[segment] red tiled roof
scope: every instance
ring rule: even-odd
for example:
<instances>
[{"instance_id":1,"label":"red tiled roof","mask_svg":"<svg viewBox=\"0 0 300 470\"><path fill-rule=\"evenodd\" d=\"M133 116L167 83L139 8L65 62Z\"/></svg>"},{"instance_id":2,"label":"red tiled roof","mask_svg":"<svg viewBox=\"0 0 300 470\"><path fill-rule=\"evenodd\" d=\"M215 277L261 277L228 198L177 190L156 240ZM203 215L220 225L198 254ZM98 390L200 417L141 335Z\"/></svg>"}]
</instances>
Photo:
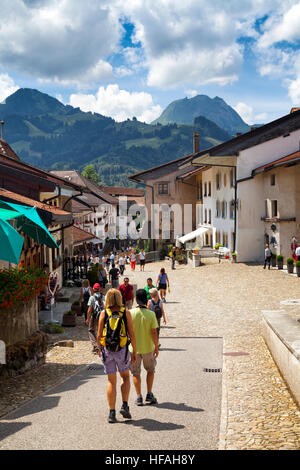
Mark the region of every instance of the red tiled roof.
<instances>
[{"instance_id":1,"label":"red tiled roof","mask_svg":"<svg viewBox=\"0 0 300 470\"><path fill-rule=\"evenodd\" d=\"M291 154L271 162L270 162L255 169L251 172L255 175L256 174L276 166L280 166L293 161L297 161L300 160L300 151L298 151Z\"/></svg>"},{"instance_id":2,"label":"red tiled roof","mask_svg":"<svg viewBox=\"0 0 300 470\"><path fill-rule=\"evenodd\" d=\"M74 226L72 227L73 237L73 243L83 242L95 238L95 235L88 232L84 230Z\"/></svg>"},{"instance_id":3,"label":"red tiled roof","mask_svg":"<svg viewBox=\"0 0 300 470\"><path fill-rule=\"evenodd\" d=\"M101 186L101 189L106 193L115 196L124 195L142 197L144 193L142 189L135 188L121 187L107 187Z\"/></svg>"},{"instance_id":4,"label":"red tiled roof","mask_svg":"<svg viewBox=\"0 0 300 470\"><path fill-rule=\"evenodd\" d=\"M21 161L20 160L20 158L18 156L9 145L9 144L1 139L0 140L0 154L7 156L15 160Z\"/></svg>"},{"instance_id":5,"label":"red tiled roof","mask_svg":"<svg viewBox=\"0 0 300 470\"><path fill-rule=\"evenodd\" d=\"M0 188L0 200L2 196L13 200L17 203L19 203L27 205L41 209L53 213L51 214L60 215L69 215L70 213L61 209L61 208L40 202L19 194Z\"/></svg>"}]
</instances>

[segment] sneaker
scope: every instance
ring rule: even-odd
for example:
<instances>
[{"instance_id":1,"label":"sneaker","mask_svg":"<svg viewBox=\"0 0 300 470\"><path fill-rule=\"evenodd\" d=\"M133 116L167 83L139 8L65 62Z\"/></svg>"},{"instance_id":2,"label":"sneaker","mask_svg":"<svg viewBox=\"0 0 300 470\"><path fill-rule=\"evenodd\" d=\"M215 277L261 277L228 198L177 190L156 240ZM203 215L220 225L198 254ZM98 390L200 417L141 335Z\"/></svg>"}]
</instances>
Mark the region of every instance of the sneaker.
<instances>
[{"instance_id":1,"label":"sneaker","mask_svg":"<svg viewBox=\"0 0 300 470\"><path fill-rule=\"evenodd\" d=\"M162 300L164 304L165 302L166 304L166 300L164 296Z\"/></svg>"},{"instance_id":2,"label":"sneaker","mask_svg":"<svg viewBox=\"0 0 300 470\"><path fill-rule=\"evenodd\" d=\"M94 354L98 354L99 353L99 349L97 347L93 347L92 351Z\"/></svg>"},{"instance_id":3,"label":"sneaker","mask_svg":"<svg viewBox=\"0 0 300 470\"><path fill-rule=\"evenodd\" d=\"M154 396L152 392L149 393L148 392L145 400L148 404L157 404L157 400Z\"/></svg>"},{"instance_id":4,"label":"sneaker","mask_svg":"<svg viewBox=\"0 0 300 470\"><path fill-rule=\"evenodd\" d=\"M135 402L137 406L143 406L143 400L142 396L138 396L140 397L137 397L136 402Z\"/></svg>"},{"instance_id":5,"label":"sneaker","mask_svg":"<svg viewBox=\"0 0 300 470\"><path fill-rule=\"evenodd\" d=\"M120 413L123 417L127 419L131 419L132 417L129 410L129 406L125 406L123 404L120 410Z\"/></svg>"},{"instance_id":6,"label":"sneaker","mask_svg":"<svg viewBox=\"0 0 300 470\"><path fill-rule=\"evenodd\" d=\"M108 421L110 423L116 423L117 421L116 417L116 413L115 410L111 410L109 414Z\"/></svg>"}]
</instances>

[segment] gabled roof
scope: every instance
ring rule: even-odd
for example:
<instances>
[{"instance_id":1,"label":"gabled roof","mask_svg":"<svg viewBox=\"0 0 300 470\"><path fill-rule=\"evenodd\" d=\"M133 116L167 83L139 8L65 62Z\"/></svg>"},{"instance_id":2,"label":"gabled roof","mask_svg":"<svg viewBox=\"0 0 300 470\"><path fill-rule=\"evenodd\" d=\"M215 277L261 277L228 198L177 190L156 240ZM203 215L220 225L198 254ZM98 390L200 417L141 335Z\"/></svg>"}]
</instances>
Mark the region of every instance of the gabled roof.
<instances>
[{"instance_id":1,"label":"gabled roof","mask_svg":"<svg viewBox=\"0 0 300 470\"><path fill-rule=\"evenodd\" d=\"M145 176L147 177L149 173L153 172L157 172L156 171L167 167L173 165L175 166L183 163L197 156L203 152L198 153L185 156L179 158L165 163L148 169L141 172L136 173L128 177L128 178L132 180L137 181L143 180Z\"/></svg>"},{"instance_id":2,"label":"gabled roof","mask_svg":"<svg viewBox=\"0 0 300 470\"><path fill-rule=\"evenodd\" d=\"M291 132L300 129L300 110L288 114L263 126L254 128L250 131L209 149L205 152L211 156L234 156L239 154L239 152L248 148L252 147L281 136L286 136ZM191 157L190 160L191 161L196 157Z\"/></svg>"},{"instance_id":3,"label":"gabled roof","mask_svg":"<svg viewBox=\"0 0 300 470\"><path fill-rule=\"evenodd\" d=\"M118 199L115 198L106 193L102 190L100 188L97 184L81 175L77 170L62 170L56 171L51 171L52 174L58 176L66 181L72 182L74 184L81 187L86 188L95 196L99 198L104 202L111 204L118 204Z\"/></svg>"},{"instance_id":4,"label":"gabled roof","mask_svg":"<svg viewBox=\"0 0 300 470\"><path fill-rule=\"evenodd\" d=\"M20 160L20 158L18 156L9 145L9 144L1 139L0 140L0 154L4 155L2 156L7 156L15 160Z\"/></svg>"}]
</instances>

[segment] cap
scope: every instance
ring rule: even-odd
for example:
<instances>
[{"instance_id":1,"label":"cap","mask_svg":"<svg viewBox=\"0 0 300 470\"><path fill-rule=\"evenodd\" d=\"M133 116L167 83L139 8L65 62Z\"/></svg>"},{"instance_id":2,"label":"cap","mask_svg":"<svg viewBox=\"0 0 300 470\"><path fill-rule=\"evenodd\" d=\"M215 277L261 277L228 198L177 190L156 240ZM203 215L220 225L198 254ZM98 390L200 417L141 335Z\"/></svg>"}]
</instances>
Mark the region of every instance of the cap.
<instances>
[{"instance_id":1,"label":"cap","mask_svg":"<svg viewBox=\"0 0 300 470\"><path fill-rule=\"evenodd\" d=\"M100 290L100 288L101 288L99 283L95 283L93 287L93 290Z\"/></svg>"}]
</instances>

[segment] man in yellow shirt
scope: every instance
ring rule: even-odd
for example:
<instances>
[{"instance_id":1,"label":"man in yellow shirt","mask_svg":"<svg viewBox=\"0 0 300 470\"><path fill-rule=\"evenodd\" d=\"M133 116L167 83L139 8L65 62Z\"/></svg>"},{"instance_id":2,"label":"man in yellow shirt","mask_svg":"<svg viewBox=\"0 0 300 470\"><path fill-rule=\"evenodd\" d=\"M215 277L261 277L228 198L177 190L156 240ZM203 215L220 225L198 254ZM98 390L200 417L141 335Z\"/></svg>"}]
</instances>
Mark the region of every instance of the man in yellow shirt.
<instances>
[{"instance_id":1,"label":"man in yellow shirt","mask_svg":"<svg viewBox=\"0 0 300 470\"><path fill-rule=\"evenodd\" d=\"M137 359L135 363L131 365L131 370L133 377L133 381L137 395L136 405L143 406L143 398L141 392L141 363L143 360L143 365L147 373L146 381L147 385L147 393L145 402L149 404L155 404L157 401L152 392L156 363L156 359L159 354L158 338L157 331L158 325L155 313L147 309L147 292L143 289L138 289L136 293L136 300L139 307L130 310L133 324L134 334L136 339ZM130 352L132 352L131 345L130 346Z\"/></svg>"}]
</instances>

